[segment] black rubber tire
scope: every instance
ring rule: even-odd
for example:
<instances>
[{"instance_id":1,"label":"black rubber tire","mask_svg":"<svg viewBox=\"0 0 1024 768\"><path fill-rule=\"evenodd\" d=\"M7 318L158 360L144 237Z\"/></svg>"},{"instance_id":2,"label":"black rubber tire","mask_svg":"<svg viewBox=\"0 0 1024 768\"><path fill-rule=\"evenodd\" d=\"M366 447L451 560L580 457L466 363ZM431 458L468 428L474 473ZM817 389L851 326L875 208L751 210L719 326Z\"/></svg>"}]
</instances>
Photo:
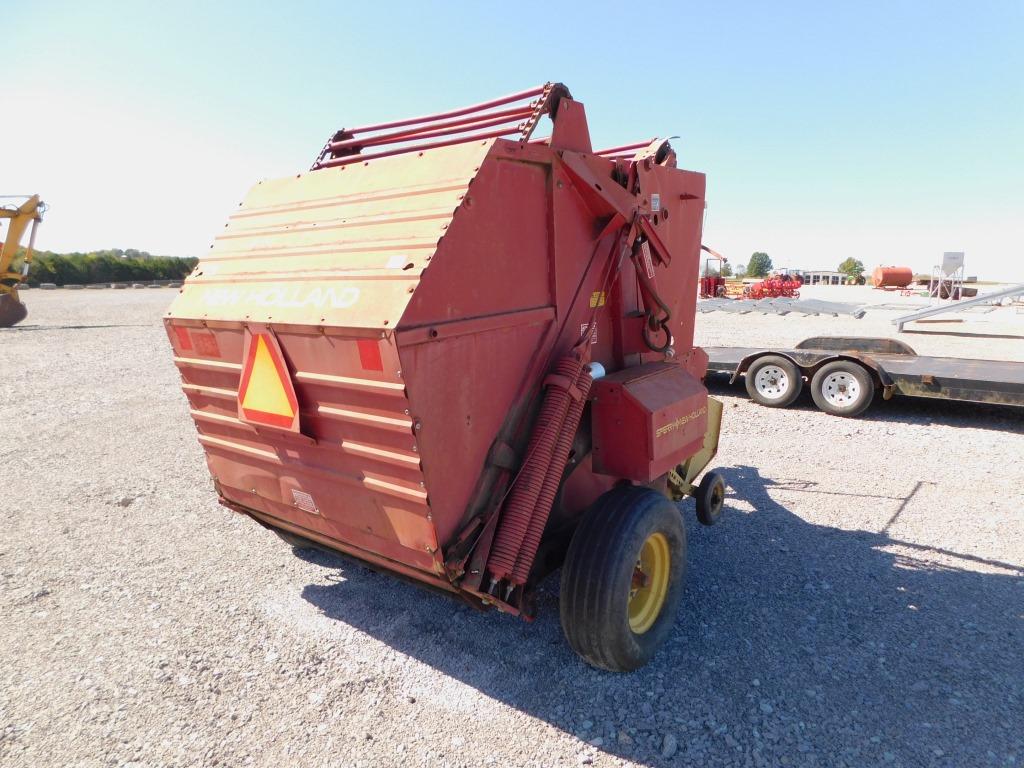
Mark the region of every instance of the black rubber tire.
<instances>
[{"instance_id":1,"label":"black rubber tire","mask_svg":"<svg viewBox=\"0 0 1024 768\"><path fill-rule=\"evenodd\" d=\"M562 570L560 592L560 615L563 631L570 647L589 664L600 669L617 672L632 671L648 663L672 631L684 587L686 564L686 534L678 508L663 495L649 488L636 486L620 486L602 495L585 514L572 538ZM663 533L668 542L670 561L666 596L660 612L651 627L642 634L635 634L629 625L629 591L635 565L644 541L655 532Z\"/></svg>"},{"instance_id":2,"label":"black rubber tire","mask_svg":"<svg viewBox=\"0 0 1024 768\"><path fill-rule=\"evenodd\" d=\"M813 375L811 383L811 390L812 398L819 409L832 415L847 417L854 417L860 415L869 407L873 400L875 392L875 385L871 373L860 364L846 360L837 360L823 366ZM828 401L822 393L822 389L827 378L836 373L846 373L855 378L859 387L859 393L856 399L845 405L837 405Z\"/></svg>"},{"instance_id":3,"label":"black rubber tire","mask_svg":"<svg viewBox=\"0 0 1024 768\"><path fill-rule=\"evenodd\" d=\"M724 502L726 488L724 478L716 472L708 472L703 477L697 489L695 498L696 502L696 513L698 521L705 526L712 526L719 520Z\"/></svg>"},{"instance_id":4,"label":"black rubber tire","mask_svg":"<svg viewBox=\"0 0 1024 768\"><path fill-rule=\"evenodd\" d=\"M766 355L755 360L746 371L744 377L745 388L748 394L755 402L768 407L782 408L791 405L800 395L803 385L803 379L801 371L792 361L785 357L777 355ZM777 398L768 398L756 388L756 376L759 371L768 366L775 366L782 370L788 378L790 383L788 390L781 396Z\"/></svg>"}]
</instances>

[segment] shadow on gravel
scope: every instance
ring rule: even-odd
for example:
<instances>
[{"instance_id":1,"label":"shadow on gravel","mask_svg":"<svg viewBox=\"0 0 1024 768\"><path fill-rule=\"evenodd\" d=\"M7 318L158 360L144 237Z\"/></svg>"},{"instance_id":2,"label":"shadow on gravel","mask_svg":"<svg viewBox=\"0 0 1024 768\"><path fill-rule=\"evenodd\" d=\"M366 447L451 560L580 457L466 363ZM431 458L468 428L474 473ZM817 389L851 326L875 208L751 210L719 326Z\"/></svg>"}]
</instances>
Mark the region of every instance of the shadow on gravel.
<instances>
[{"instance_id":1,"label":"shadow on gravel","mask_svg":"<svg viewBox=\"0 0 1024 768\"><path fill-rule=\"evenodd\" d=\"M87 325L21 325L0 329L3 332L21 332L44 331L79 330L89 330L105 328L128 328L132 327L143 328L149 328L153 327L153 323L142 323L140 324L109 324Z\"/></svg>"},{"instance_id":2,"label":"shadow on gravel","mask_svg":"<svg viewBox=\"0 0 1024 768\"><path fill-rule=\"evenodd\" d=\"M897 422L921 424L937 423L952 426L1018 432L1024 431L1024 410L1014 407L945 400L905 397L896 397L889 401L883 401L880 395L876 395L875 400L864 414L851 420L851 422L866 420L881 422ZM710 394L748 398L742 379L733 384L729 384L727 375L708 376L706 384ZM817 411L805 382L804 390L796 401L788 410L803 411Z\"/></svg>"},{"instance_id":3,"label":"shadow on gravel","mask_svg":"<svg viewBox=\"0 0 1024 768\"><path fill-rule=\"evenodd\" d=\"M772 498L772 490L813 490L814 481L765 479L751 466L723 469L733 496L720 524L710 529L693 524L692 503L684 507L689 537L689 582L674 636L650 666L628 676L591 670L575 657L562 640L557 611L557 578L541 586L539 619L532 624L495 614L481 613L316 550L299 555L337 573L338 583L306 586L302 595L330 618L342 621L489 697L594 744L601 751L647 765L1009 765L1024 757L1024 634L1024 567L947 553L954 565L944 566L888 551L902 544L885 534L810 525ZM896 511L901 500L853 492L850 504L879 504ZM667 734L679 744L670 759L662 756ZM733 500L744 500L752 512L736 510ZM473 716L457 715L473 730Z\"/></svg>"}]
</instances>

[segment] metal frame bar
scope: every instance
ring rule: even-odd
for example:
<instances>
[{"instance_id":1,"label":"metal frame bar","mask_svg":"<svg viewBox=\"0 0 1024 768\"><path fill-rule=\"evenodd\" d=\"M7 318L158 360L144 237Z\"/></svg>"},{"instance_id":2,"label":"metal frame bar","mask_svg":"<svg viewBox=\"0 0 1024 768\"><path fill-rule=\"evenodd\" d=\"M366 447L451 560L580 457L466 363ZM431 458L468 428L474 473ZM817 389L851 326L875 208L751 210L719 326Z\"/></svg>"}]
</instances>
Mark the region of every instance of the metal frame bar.
<instances>
[{"instance_id":1,"label":"metal frame bar","mask_svg":"<svg viewBox=\"0 0 1024 768\"><path fill-rule=\"evenodd\" d=\"M435 114L339 130L327 141L313 165L312 170L335 167L401 154L518 134L522 143L527 142L541 116L549 112L552 95L569 93L558 83L547 84L473 105ZM387 147L397 144L408 144L368 153L363 150L372 147ZM454 137L445 141L410 143L444 136Z\"/></svg>"},{"instance_id":2,"label":"metal frame bar","mask_svg":"<svg viewBox=\"0 0 1024 768\"><path fill-rule=\"evenodd\" d=\"M355 147L359 148L395 142L407 141L419 138L428 138L456 133L473 129L505 124L517 119L525 119L534 111L527 106L460 119L437 123L412 130L401 131L364 138L355 138L328 143L328 147L333 151Z\"/></svg>"},{"instance_id":3,"label":"metal frame bar","mask_svg":"<svg viewBox=\"0 0 1024 768\"><path fill-rule=\"evenodd\" d=\"M648 140L599 150L594 152L595 155L605 157L613 155L627 155L632 156L636 150L642 149L648 147L655 139L653 138Z\"/></svg>"},{"instance_id":4,"label":"metal frame bar","mask_svg":"<svg viewBox=\"0 0 1024 768\"><path fill-rule=\"evenodd\" d=\"M322 161L315 165L313 169L336 167L391 156L475 141L501 137L518 133L520 129L512 127L483 133L460 137L444 141L426 143L379 152L346 156Z\"/></svg>"},{"instance_id":5,"label":"metal frame bar","mask_svg":"<svg viewBox=\"0 0 1024 768\"><path fill-rule=\"evenodd\" d=\"M906 323L949 312L959 312L969 307L979 305L998 300L1024 295L1024 284L1019 284L1003 290L981 295L974 298L961 300L954 303L924 309L893 319L892 323L897 326L897 332L903 332Z\"/></svg>"}]
</instances>

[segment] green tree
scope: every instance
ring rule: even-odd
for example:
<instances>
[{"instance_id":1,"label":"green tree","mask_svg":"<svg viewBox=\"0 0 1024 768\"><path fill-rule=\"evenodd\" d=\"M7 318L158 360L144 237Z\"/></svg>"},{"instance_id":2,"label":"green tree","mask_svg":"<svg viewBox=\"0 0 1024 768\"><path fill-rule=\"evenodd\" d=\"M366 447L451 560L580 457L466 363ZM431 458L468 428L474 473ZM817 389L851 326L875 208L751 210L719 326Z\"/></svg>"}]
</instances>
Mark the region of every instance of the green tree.
<instances>
[{"instance_id":1,"label":"green tree","mask_svg":"<svg viewBox=\"0 0 1024 768\"><path fill-rule=\"evenodd\" d=\"M733 269L727 262L723 262L721 266L720 273L722 277L733 277Z\"/></svg>"},{"instance_id":2,"label":"green tree","mask_svg":"<svg viewBox=\"0 0 1024 768\"><path fill-rule=\"evenodd\" d=\"M736 277L742 279L746 274L746 265L742 264L738 264L735 269L735 273Z\"/></svg>"},{"instance_id":3,"label":"green tree","mask_svg":"<svg viewBox=\"0 0 1024 768\"><path fill-rule=\"evenodd\" d=\"M29 284L36 285L47 281L61 285L72 283L84 284L97 283L145 281L159 279L182 279L190 273L197 263L197 259L160 256L154 256L144 251L115 249L88 253L59 254L47 251L36 252L28 277ZM20 271L25 249L20 249L13 266L15 270ZM131 257L128 253L137 254Z\"/></svg>"},{"instance_id":4,"label":"green tree","mask_svg":"<svg viewBox=\"0 0 1024 768\"><path fill-rule=\"evenodd\" d=\"M765 277L769 275L773 268L772 262L767 253L761 252L756 252L752 254L747 266L746 275L753 277Z\"/></svg>"},{"instance_id":5,"label":"green tree","mask_svg":"<svg viewBox=\"0 0 1024 768\"><path fill-rule=\"evenodd\" d=\"M850 278L859 283L863 275L865 268L862 262L850 256L837 266L838 271L846 275Z\"/></svg>"}]
</instances>

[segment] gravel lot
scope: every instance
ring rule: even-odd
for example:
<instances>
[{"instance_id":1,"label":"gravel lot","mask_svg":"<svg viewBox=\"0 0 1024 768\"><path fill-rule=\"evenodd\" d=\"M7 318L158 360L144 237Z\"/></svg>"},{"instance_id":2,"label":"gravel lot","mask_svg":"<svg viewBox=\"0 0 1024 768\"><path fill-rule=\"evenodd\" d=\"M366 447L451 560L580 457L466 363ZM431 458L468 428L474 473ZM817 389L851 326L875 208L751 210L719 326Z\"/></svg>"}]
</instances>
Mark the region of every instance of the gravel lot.
<instances>
[{"instance_id":1,"label":"gravel lot","mask_svg":"<svg viewBox=\"0 0 1024 768\"><path fill-rule=\"evenodd\" d=\"M625 677L584 667L562 641L553 579L534 624L471 610L326 553L293 553L267 530L217 505L159 320L173 291L140 291L27 292L31 315L22 327L0 331L0 459L7 471L0 506L0 762L5 766L371 766L778 765L1009 766L1024 762L1024 422L1019 412L976 406L895 401L877 405L861 421L830 418L804 402L795 410L771 410L749 404L741 387L716 386L727 407L719 464L731 487L726 513L716 528L700 528L686 504L690 563L688 587L675 636L649 667ZM787 343L818 333L890 333L889 312L862 319L700 315L700 337L709 343ZM1024 360L1024 341L1001 329L999 338L935 336L934 327L907 338L919 350ZM992 332L994 318L979 314L968 333ZM998 322L1012 329L1020 316L1003 310Z\"/></svg>"}]
</instances>

